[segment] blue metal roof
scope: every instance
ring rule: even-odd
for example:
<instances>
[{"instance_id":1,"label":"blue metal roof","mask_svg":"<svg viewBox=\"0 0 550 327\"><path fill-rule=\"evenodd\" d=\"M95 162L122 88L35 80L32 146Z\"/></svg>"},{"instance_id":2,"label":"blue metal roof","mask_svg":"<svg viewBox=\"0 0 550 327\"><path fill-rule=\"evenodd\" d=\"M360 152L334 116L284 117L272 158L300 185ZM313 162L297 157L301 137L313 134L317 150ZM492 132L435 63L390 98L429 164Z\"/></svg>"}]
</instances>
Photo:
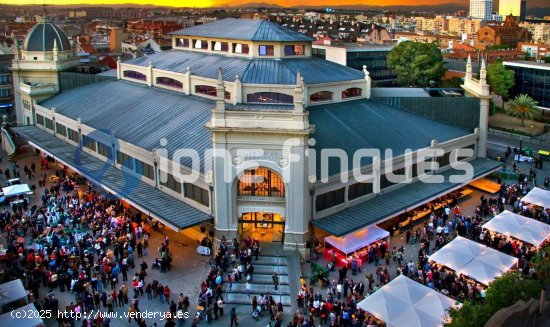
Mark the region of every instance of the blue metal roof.
<instances>
[{"instance_id":1,"label":"blue metal roof","mask_svg":"<svg viewBox=\"0 0 550 327\"><path fill-rule=\"evenodd\" d=\"M380 194L375 198L366 201L323 218L317 220L313 220L312 224L335 236L343 236L373 224L379 223L387 219L395 216L407 210L410 210L429 201L433 198L451 191L470 182L472 180L466 180L459 184L449 182L449 176L454 175L463 176L465 171L456 169L450 169L439 174L444 176L444 183L426 183L418 181L407 185L395 190L384 194ZM498 169L503 164L496 161L483 158L478 158L468 162L474 167L474 173L473 180L486 175Z\"/></svg>"},{"instance_id":2,"label":"blue metal roof","mask_svg":"<svg viewBox=\"0 0 550 327\"><path fill-rule=\"evenodd\" d=\"M315 125L315 132L312 136L316 141L317 162L321 163L320 158L321 149L342 149L347 153L349 158L353 158L353 154L359 149L368 148L380 149L383 158L386 149L392 149L394 157L404 153L406 149L416 150L430 146L433 139L437 139L440 143L470 134L468 131L392 107L365 99L352 101L308 107L310 123ZM336 158L330 158L328 171L330 176L340 173L340 164ZM370 158L364 158L361 165L367 165L371 163ZM351 170L353 162L349 160L349 169ZM321 175L319 163L317 175Z\"/></svg>"},{"instance_id":3,"label":"blue metal roof","mask_svg":"<svg viewBox=\"0 0 550 327\"><path fill-rule=\"evenodd\" d=\"M246 58L232 57L224 55L181 50L172 50L134 59L125 63L145 67L151 62L155 68L184 74L189 66L193 75L214 79L218 77L218 68L222 67L225 81L234 81L236 76L239 75L242 83L292 85L296 84L296 72L300 71L305 83L312 84L335 82L364 79L364 72L315 57L271 59L257 58Z\"/></svg>"},{"instance_id":4,"label":"blue metal roof","mask_svg":"<svg viewBox=\"0 0 550 327\"><path fill-rule=\"evenodd\" d=\"M114 193L136 207L141 208L156 218L175 229L184 229L201 223L211 219L211 216L149 185L138 180L134 177L80 150L76 147L34 126L12 128L17 133L22 135L30 141L50 154L60 161L83 174L94 183L103 187L108 191ZM109 116L114 118L115 114Z\"/></svg>"},{"instance_id":5,"label":"blue metal roof","mask_svg":"<svg viewBox=\"0 0 550 327\"><path fill-rule=\"evenodd\" d=\"M210 158L204 158L204 150L211 147L211 133L204 126L211 116L211 111L214 106L214 101L209 100L194 96L187 96L183 93L154 87L149 87L143 84L120 80L95 84L61 93L41 102L40 105L50 109L55 107L56 113L74 119L81 118L82 123L95 128L114 132L117 138L149 151L160 147L160 139L165 137L168 142L166 147L170 156L176 149L191 148L199 152L201 159L210 160ZM204 172L204 160L201 160L201 171ZM183 165L190 166L190 162L182 161Z\"/></svg>"},{"instance_id":6,"label":"blue metal roof","mask_svg":"<svg viewBox=\"0 0 550 327\"><path fill-rule=\"evenodd\" d=\"M169 33L173 35L228 39L254 41L287 42L312 42L314 39L290 29L265 20L243 19L227 18L218 21L179 30Z\"/></svg>"}]
</instances>

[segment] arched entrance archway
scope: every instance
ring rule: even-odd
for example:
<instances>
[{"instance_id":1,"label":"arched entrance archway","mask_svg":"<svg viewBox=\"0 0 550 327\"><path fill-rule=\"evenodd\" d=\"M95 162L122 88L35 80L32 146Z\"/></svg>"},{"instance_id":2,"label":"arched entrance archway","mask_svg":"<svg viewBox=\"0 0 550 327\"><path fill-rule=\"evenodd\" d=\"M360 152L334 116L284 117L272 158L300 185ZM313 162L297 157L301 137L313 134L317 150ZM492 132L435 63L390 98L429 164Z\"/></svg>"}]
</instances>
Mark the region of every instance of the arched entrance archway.
<instances>
[{"instance_id":1,"label":"arched entrance archway","mask_svg":"<svg viewBox=\"0 0 550 327\"><path fill-rule=\"evenodd\" d=\"M286 204L285 197L285 185L283 180L279 174L272 170L264 167L248 169L239 177L237 182L238 236L242 239L248 237L264 242L284 242Z\"/></svg>"}]
</instances>

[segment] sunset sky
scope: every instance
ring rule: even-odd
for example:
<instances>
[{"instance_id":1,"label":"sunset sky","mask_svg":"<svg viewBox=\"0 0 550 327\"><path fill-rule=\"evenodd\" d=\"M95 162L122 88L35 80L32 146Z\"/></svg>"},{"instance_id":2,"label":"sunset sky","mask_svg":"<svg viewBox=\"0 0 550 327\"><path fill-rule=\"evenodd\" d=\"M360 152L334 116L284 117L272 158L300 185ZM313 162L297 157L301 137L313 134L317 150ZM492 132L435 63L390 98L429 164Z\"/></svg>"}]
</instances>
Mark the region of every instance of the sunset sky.
<instances>
[{"instance_id":1,"label":"sunset sky","mask_svg":"<svg viewBox=\"0 0 550 327\"><path fill-rule=\"evenodd\" d=\"M468 0L373 0L369 1L361 0L262 0L257 1L253 0L243 0L244 3L251 2L258 3L262 2L267 3L274 3L286 7L302 5L305 6L311 5L320 6L329 6L353 4L371 5L375 6L404 5L432 5L448 3L458 3L467 6L469 2ZM95 5L102 4L123 4L127 3L138 4L151 4L161 6L188 7L200 7L223 6L228 3L235 5L241 2L238 0L45 0L46 4L52 5L91 4ZM35 0L3 0L2 3L7 4L25 5L26 4L43 4L45 1ZM548 7L550 3L548 0L527 0L527 7ZM499 0L494 0L495 4Z\"/></svg>"}]
</instances>

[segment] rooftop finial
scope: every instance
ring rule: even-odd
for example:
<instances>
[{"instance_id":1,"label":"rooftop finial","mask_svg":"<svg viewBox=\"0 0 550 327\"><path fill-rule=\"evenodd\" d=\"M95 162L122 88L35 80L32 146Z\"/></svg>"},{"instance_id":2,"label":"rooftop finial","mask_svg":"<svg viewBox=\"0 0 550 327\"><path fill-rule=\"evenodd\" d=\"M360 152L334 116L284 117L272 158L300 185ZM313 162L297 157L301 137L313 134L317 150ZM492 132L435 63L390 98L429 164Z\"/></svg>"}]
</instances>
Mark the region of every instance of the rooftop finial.
<instances>
[{"instance_id":1,"label":"rooftop finial","mask_svg":"<svg viewBox=\"0 0 550 327\"><path fill-rule=\"evenodd\" d=\"M223 78L222 67L219 67L218 72L218 85L223 85Z\"/></svg>"},{"instance_id":2,"label":"rooftop finial","mask_svg":"<svg viewBox=\"0 0 550 327\"><path fill-rule=\"evenodd\" d=\"M296 76L296 85L301 85L302 79L301 75L300 70L298 70Z\"/></svg>"},{"instance_id":3,"label":"rooftop finial","mask_svg":"<svg viewBox=\"0 0 550 327\"><path fill-rule=\"evenodd\" d=\"M46 0L44 0L43 7L43 17L46 18L47 16L47 7Z\"/></svg>"}]
</instances>

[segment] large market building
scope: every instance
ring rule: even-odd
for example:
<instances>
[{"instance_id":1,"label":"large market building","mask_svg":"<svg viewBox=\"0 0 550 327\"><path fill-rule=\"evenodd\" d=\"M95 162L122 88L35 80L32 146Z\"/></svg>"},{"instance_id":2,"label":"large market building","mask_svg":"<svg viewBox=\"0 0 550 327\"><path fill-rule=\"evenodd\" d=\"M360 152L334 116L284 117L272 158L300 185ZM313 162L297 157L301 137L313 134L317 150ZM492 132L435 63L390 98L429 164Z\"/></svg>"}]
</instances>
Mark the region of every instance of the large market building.
<instances>
[{"instance_id":1,"label":"large market building","mask_svg":"<svg viewBox=\"0 0 550 327\"><path fill-rule=\"evenodd\" d=\"M67 87L69 75L64 73L79 63L66 35L46 17L29 33L12 66L16 92L18 127L11 130L41 152L70 167L101 187L175 230L181 230L213 222L217 239L250 236L268 242L280 242L286 248L304 249L308 242L319 235L346 237L464 186L471 180L451 183L448 177L465 173L458 166L450 166L452 149L473 149L473 155L461 159L473 167L473 178L480 178L498 169L499 163L485 158L487 133L488 95L484 66L479 80L472 77L470 64L463 88L468 96L459 98L431 98L422 89L372 88L368 68L360 71L311 56L313 39L264 20L227 19L172 32L173 50L118 63L116 78L83 83L80 87ZM406 165L405 152L410 149L417 160L422 151L437 147L443 149L445 154L432 160L437 163L429 172L444 175L444 183L422 183L414 166ZM358 161L362 173L372 177L360 182L353 178L353 155L364 148L394 151L379 162L366 157ZM394 183L385 175L388 165L395 174L405 174L413 183ZM325 160L322 154L326 149L337 149L338 156L350 158ZM179 180L178 173L195 175L195 179Z\"/></svg>"}]
</instances>

